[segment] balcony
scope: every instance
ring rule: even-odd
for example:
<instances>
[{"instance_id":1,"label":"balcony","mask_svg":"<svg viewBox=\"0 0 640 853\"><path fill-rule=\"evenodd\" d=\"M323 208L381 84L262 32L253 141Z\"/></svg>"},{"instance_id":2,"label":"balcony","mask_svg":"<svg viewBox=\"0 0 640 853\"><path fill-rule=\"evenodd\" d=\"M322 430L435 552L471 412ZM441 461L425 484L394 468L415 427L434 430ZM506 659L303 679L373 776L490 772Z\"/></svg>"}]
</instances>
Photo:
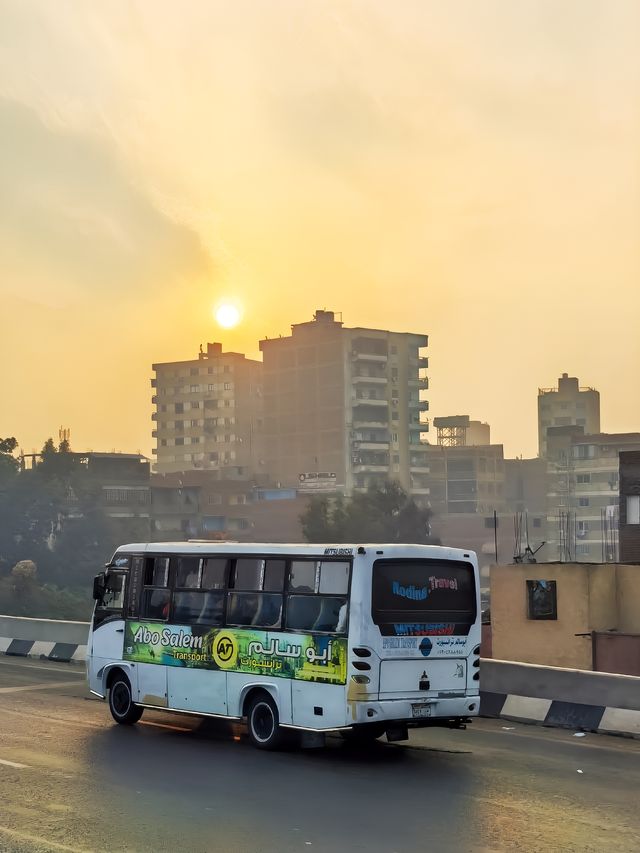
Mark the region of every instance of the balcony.
<instances>
[{"instance_id":1,"label":"balcony","mask_svg":"<svg viewBox=\"0 0 640 853\"><path fill-rule=\"evenodd\" d=\"M363 362L385 364L388 360L388 355L386 354L376 353L364 351L352 350L352 358L354 362Z\"/></svg>"},{"instance_id":2,"label":"balcony","mask_svg":"<svg viewBox=\"0 0 640 853\"><path fill-rule=\"evenodd\" d=\"M410 494L415 495L430 495L430 489L425 486L412 486L410 489Z\"/></svg>"},{"instance_id":3,"label":"balcony","mask_svg":"<svg viewBox=\"0 0 640 853\"><path fill-rule=\"evenodd\" d=\"M364 463L362 464L354 464L352 469L354 473L388 473L389 469L389 465L384 465L370 464Z\"/></svg>"},{"instance_id":4,"label":"balcony","mask_svg":"<svg viewBox=\"0 0 640 853\"><path fill-rule=\"evenodd\" d=\"M153 395L151 399L152 404L156 405L158 401L158 397L157 395Z\"/></svg>"},{"instance_id":5,"label":"balcony","mask_svg":"<svg viewBox=\"0 0 640 853\"><path fill-rule=\"evenodd\" d=\"M153 412L151 416L152 421L157 421L158 419L158 414L155 412Z\"/></svg>"},{"instance_id":6,"label":"balcony","mask_svg":"<svg viewBox=\"0 0 640 853\"><path fill-rule=\"evenodd\" d=\"M428 377L417 377L415 376L408 379L408 385L415 387L417 386L419 390L429 390L429 381Z\"/></svg>"},{"instance_id":7,"label":"balcony","mask_svg":"<svg viewBox=\"0 0 640 853\"><path fill-rule=\"evenodd\" d=\"M389 440L371 441L360 441L356 440L352 442L352 450L365 451L388 450L390 446Z\"/></svg>"},{"instance_id":8,"label":"balcony","mask_svg":"<svg viewBox=\"0 0 640 853\"><path fill-rule=\"evenodd\" d=\"M152 388L156 388L157 386L157 382L156 378L153 378L149 381L151 382L151 386Z\"/></svg>"},{"instance_id":9,"label":"balcony","mask_svg":"<svg viewBox=\"0 0 640 853\"><path fill-rule=\"evenodd\" d=\"M410 450L422 450L428 447L432 447L428 441L411 437L410 439L409 446Z\"/></svg>"},{"instance_id":10,"label":"balcony","mask_svg":"<svg viewBox=\"0 0 640 853\"><path fill-rule=\"evenodd\" d=\"M157 438L158 434L158 430L154 429L151 434L153 438Z\"/></svg>"},{"instance_id":11,"label":"balcony","mask_svg":"<svg viewBox=\"0 0 640 853\"><path fill-rule=\"evenodd\" d=\"M388 383L388 378L385 376L370 376L359 374L352 377L352 381L354 384L359 383L370 383L372 384L383 385Z\"/></svg>"},{"instance_id":12,"label":"balcony","mask_svg":"<svg viewBox=\"0 0 640 853\"><path fill-rule=\"evenodd\" d=\"M353 427L359 429L373 429L383 427L388 427L388 417L382 418L376 414L375 410L372 410L371 415L354 416Z\"/></svg>"},{"instance_id":13,"label":"balcony","mask_svg":"<svg viewBox=\"0 0 640 853\"><path fill-rule=\"evenodd\" d=\"M364 397L356 395L356 398L352 400L353 405L362 406L388 406L388 400L369 397Z\"/></svg>"}]
</instances>

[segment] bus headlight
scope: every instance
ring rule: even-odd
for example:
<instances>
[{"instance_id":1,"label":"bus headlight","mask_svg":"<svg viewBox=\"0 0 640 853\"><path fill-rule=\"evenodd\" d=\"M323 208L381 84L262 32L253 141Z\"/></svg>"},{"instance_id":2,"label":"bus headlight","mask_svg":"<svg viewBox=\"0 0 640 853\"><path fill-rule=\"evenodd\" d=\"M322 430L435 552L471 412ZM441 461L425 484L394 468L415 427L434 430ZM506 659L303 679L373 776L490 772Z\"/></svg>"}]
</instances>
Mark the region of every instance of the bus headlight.
<instances>
[{"instance_id":1,"label":"bus headlight","mask_svg":"<svg viewBox=\"0 0 640 853\"><path fill-rule=\"evenodd\" d=\"M370 683L370 679L368 676L362 675L352 675L351 678L355 683L360 684L366 684Z\"/></svg>"}]
</instances>

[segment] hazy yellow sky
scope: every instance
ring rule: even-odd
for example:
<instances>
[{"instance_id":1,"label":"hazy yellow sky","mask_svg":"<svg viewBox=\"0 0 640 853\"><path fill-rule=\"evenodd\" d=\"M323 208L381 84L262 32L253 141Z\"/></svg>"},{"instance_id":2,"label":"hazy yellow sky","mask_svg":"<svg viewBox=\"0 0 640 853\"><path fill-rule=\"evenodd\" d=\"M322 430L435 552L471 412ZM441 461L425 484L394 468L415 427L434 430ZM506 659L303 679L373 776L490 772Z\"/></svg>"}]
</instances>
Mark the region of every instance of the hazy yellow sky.
<instances>
[{"instance_id":1,"label":"hazy yellow sky","mask_svg":"<svg viewBox=\"0 0 640 853\"><path fill-rule=\"evenodd\" d=\"M601 391L604 430L640 430L640 51L640 4L635 0L351 0L180 0L102 3L0 0L0 436L14 434L27 451L68 425L75 449L151 450L151 362L194 357L201 342L220 339L226 347L257 354L259 338L283 333L321 307L342 311L345 322L430 334L431 415L465 413L492 423L492 436L511 455L536 453L536 393L565 370ZM223 297L240 300L245 320L233 333L216 329L210 308Z\"/></svg>"}]
</instances>

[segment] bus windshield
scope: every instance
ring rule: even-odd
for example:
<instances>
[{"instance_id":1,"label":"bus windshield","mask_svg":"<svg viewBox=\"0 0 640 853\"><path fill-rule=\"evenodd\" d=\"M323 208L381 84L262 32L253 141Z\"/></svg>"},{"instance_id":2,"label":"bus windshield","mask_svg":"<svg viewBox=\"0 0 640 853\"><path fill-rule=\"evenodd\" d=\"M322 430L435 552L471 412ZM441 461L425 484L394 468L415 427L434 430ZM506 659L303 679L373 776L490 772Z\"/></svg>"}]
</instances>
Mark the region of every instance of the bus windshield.
<instances>
[{"instance_id":1,"label":"bus windshield","mask_svg":"<svg viewBox=\"0 0 640 853\"><path fill-rule=\"evenodd\" d=\"M476 595L473 566L462 561L397 559L393 560L377 560L373 566L372 589L372 616L374 624L378 625L383 635L391 635L407 633L428 633L430 628L439 629L444 633L466 634L476 619Z\"/></svg>"}]
</instances>

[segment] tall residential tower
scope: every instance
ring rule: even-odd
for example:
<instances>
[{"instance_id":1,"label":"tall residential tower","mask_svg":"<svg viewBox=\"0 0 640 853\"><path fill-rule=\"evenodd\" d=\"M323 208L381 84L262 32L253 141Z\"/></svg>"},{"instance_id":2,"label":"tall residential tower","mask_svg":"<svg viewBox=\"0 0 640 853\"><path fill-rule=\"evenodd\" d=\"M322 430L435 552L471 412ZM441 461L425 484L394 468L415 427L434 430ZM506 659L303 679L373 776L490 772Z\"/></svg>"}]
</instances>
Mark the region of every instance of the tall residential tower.
<instances>
[{"instance_id":1,"label":"tall residential tower","mask_svg":"<svg viewBox=\"0 0 640 853\"><path fill-rule=\"evenodd\" d=\"M547 432L550 427L580 426L585 434L596 434L600 432L600 396L598 391L589 387L580 387L578 379L564 372L558 381L558 388L538 389L538 416L539 456L547 457Z\"/></svg>"},{"instance_id":2,"label":"tall residential tower","mask_svg":"<svg viewBox=\"0 0 640 853\"><path fill-rule=\"evenodd\" d=\"M155 406L153 437L157 439L155 468L158 473L169 473L197 468L204 469L243 468L248 475L259 471L263 463L262 432L262 364L237 353L223 351L220 343L208 343L206 351L201 350L197 359L152 365L157 376L150 381L155 390L152 400Z\"/></svg>"},{"instance_id":3,"label":"tall residential tower","mask_svg":"<svg viewBox=\"0 0 640 853\"><path fill-rule=\"evenodd\" d=\"M332 311L316 311L313 321L292 325L291 336L262 340L259 345L263 355L265 451L266 468L272 479L286 486L314 484L335 484L349 493L389 478L397 480L416 497L428 495L426 448L420 437L428 431L428 402L420 394L428 388L427 370L428 358L420 352L429 345L426 335L362 328L345 328Z\"/></svg>"}]
</instances>

